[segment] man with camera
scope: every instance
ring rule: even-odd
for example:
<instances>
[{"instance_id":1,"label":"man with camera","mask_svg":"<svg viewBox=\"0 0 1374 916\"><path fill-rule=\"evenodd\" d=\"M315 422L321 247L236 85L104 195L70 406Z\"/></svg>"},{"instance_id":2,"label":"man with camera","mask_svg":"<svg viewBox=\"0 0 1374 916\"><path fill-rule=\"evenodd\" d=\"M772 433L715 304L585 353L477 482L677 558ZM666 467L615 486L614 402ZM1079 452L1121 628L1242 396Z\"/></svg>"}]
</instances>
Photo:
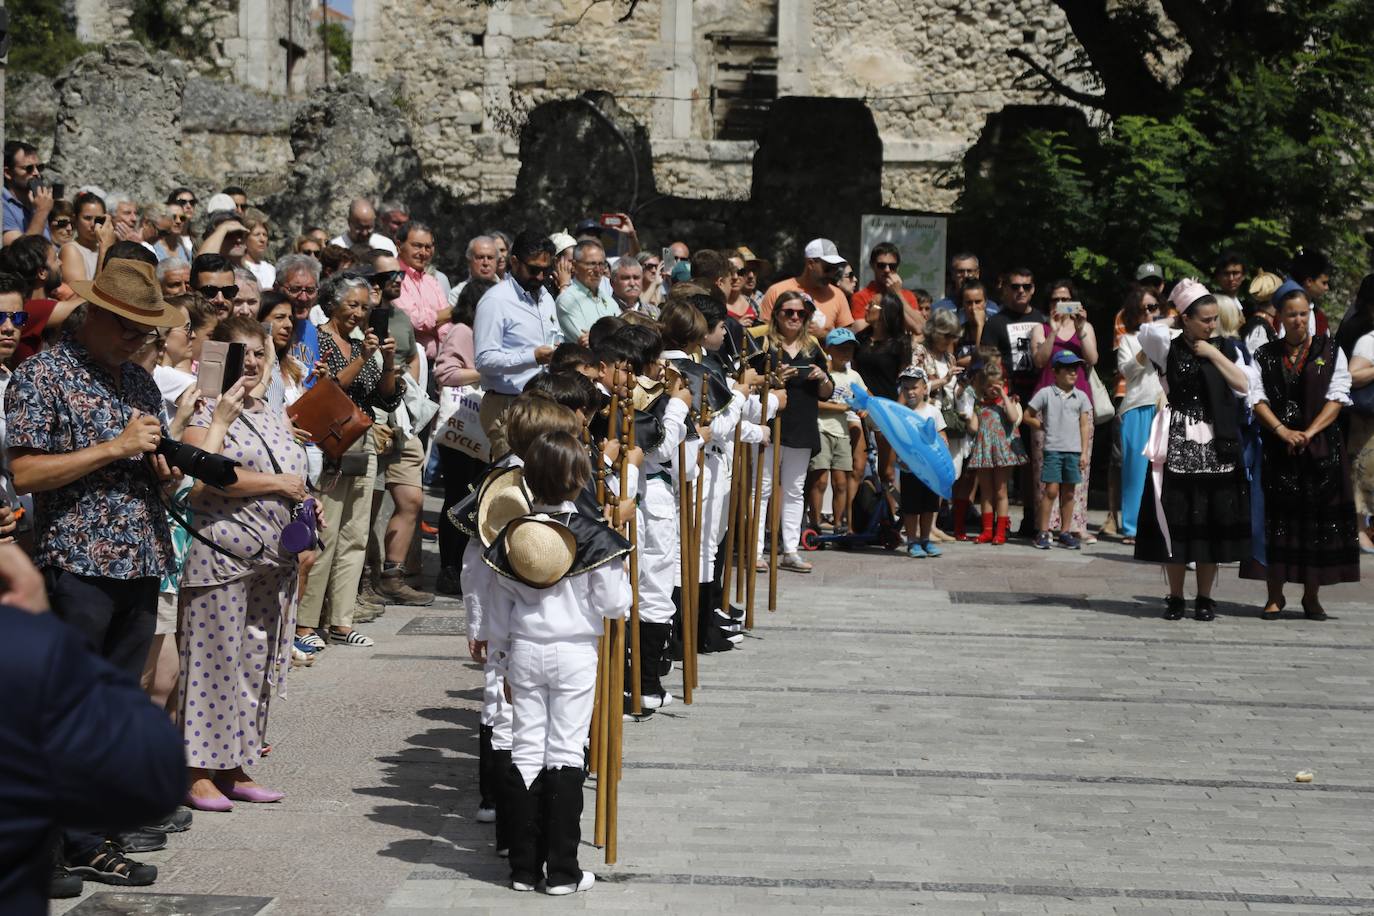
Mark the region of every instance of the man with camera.
<instances>
[{"instance_id":1,"label":"man with camera","mask_svg":"<svg viewBox=\"0 0 1374 916\"><path fill-rule=\"evenodd\" d=\"M93 651L137 681L153 639L159 580L172 564L172 544L159 490L173 475L166 461L156 453L163 440L161 395L150 374L130 358L162 329L184 324L185 316L164 302L151 263L113 258L92 281L73 281L73 289L87 304L77 331L17 366L5 397L11 465L16 490L35 494L34 561L43 573L54 613L83 636ZM126 858L125 845L91 832L71 830L64 835L64 855L69 869L83 878L122 886L151 884L157 869Z\"/></svg>"},{"instance_id":2,"label":"man with camera","mask_svg":"<svg viewBox=\"0 0 1374 916\"><path fill-rule=\"evenodd\" d=\"M3 243L6 247L23 235L46 235L48 216L53 206L54 196L52 187L44 182L36 148L22 141L9 141L4 146Z\"/></svg>"}]
</instances>

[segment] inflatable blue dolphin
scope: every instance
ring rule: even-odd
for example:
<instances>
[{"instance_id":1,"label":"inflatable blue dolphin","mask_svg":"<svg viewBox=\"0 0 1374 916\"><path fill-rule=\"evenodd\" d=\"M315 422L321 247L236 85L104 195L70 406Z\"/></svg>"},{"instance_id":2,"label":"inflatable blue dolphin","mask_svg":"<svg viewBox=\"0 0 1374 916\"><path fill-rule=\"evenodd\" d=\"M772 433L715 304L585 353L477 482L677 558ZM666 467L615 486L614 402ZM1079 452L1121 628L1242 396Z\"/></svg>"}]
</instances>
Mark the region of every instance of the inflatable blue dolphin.
<instances>
[{"instance_id":1,"label":"inflatable blue dolphin","mask_svg":"<svg viewBox=\"0 0 1374 916\"><path fill-rule=\"evenodd\" d=\"M853 384L851 396L847 400L851 408L868 412L869 417L894 449L902 465L933 491L945 499L951 499L955 476L952 458L932 419L919 416L912 410L891 400L870 395L861 385Z\"/></svg>"}]
</instances>

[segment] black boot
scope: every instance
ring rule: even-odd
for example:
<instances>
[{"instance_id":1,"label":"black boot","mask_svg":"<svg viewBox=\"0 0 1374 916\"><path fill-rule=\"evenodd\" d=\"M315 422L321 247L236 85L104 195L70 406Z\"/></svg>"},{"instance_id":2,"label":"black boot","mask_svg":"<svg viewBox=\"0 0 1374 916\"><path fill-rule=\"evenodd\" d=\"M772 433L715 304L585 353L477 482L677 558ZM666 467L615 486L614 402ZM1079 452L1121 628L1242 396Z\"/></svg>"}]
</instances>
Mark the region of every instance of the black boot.
<instances>
[{"instance_id":1,"label":"black boot","mask_svg":"<svg viewBox=\"0 0 1374 916\"><path fill-rule=\"evenodd\" d=\"M583 873L578 862L578 851L580 843L580 823L583 807L583 771L576 766L545 770L547 799L543 833L547 844L547 887L550 894L561 888L563 893L570 893L583 881Z\"/></svg>"},{"instance_id":2,"label":"black boot","mask_svg":"<svg viewBox=\"0 0 1374 916\"><path fill-rule=\"evenodd\" d=\"M503 801L503 814L508 812L507 820L510 833L509 859L512 884L515 890L530 890L543 879L544 863L542 829L543 824L542 803L545 784L543 771L527 788L518 768L513 764L506 770L506 792Z\"/></svg>"},{"instance_id":3,"label":"black boot","mask_svg":"<svg viewBox=\"0 0 1374 916\"><path fill-rule=\"evenodd\" d=\"M667 644L671 631L671 625L666 623L652 623L640 621L640 642L642 657L640 668L640 679L642 707L653 709L665 704L666 692L661 681L661 672Z\"/></svg>"},{"instance_id":4,"label":"black boot","mask_svg":"<svg viewBox=\"0 0 1374 916\"><path fill-rule=\"evenodd\" d=\"M665 657L669 662L675 661L679 662L683 661L683 649L684 643L682 634L681 589L675 589L673 593L673 600L676 610L671 622L668 626L668 633L665 644L666 648ZM660 672L661 676L672 670L670 664L667 669Z\"/></svg>"},{"instance_id":5,"label":"black boot","mask_svg":"<svg viewBox=\"0 0 1374 916\"><path fill-rule=\"evenodd\" d=\"M511 816L506 798L507 794L505 779L498 780L493 790L493 795L488 797L495 811L495 842L498 855L507 855L511 846L513 830ZM511 751L492 748L491 752L492 758L492 770L494 774L507 774L511 767Z\"/></svg>"},{"instance_id":6,"label":"black boot","mask_svg":"<svg viewBox=\"0 0 1374 916\"><path fill-rule=\"evenodd\" d=\"M713 653L731 651L735 645L727 638L716 622L715 610L719 605L716 599L718 587L712 582L705 582L700 585L701 597L699 604L697 624L697 642L699 653Z\"/></svg>"},{"instance_id":7,"label":"black boot","mask_svg":"<svg viewBox=\"0 0 1374 916\"><path fill-rule=\"evenodd\" d=\"M492 741L493 726L488 725L479 725L479 805L478 818L479 822L488 822L486 812L494 811L500 783L505 777L505 768L494 769Z\"/></svg>"}]
</instances>

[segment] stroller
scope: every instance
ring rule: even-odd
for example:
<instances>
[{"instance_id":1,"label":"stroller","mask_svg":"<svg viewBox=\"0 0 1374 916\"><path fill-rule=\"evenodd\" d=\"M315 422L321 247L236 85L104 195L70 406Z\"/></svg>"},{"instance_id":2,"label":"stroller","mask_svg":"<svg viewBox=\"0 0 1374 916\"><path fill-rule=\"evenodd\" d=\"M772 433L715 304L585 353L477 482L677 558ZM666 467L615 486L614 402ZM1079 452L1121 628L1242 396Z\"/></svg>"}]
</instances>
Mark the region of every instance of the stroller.
<instances>
[{"instance_id":1,"label":"stroller","mask_svg":"<svg viewBox=\"0 0 1374 916\"><path fill-rule=\"evenodd\" d=\"M890 488L878 471L876 443L872 429L865 428L864 433L867 456L864 475L857 490L850 511L850 528L846 533L824 534L811 527L805 527L801 533L800 546L803 550L813 551L829 545L846 549L877 544L887 550L895 550L903 545L902 530L891 509Z\"/></svg>"}]
</instances>

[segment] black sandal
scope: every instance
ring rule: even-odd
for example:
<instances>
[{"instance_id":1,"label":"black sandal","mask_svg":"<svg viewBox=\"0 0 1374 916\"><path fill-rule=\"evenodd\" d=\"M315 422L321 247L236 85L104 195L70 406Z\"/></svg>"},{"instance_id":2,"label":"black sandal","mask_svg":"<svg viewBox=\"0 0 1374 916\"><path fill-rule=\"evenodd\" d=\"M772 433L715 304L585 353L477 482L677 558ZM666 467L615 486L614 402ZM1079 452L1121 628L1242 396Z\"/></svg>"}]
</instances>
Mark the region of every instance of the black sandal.
<instances>
[{"instance_id":1,"label":"black sandal","mask_svg":"<svg viewBox=\"0 0 1374 916\"><path fill-rule=\"evenodd\" d=\"M1170 595L1166 597L1166 611L1164 615L1164 619L1172 621L1180 620L1184 616L1186 604L1185 599L1181 596Z\"/></svg>"},{"instance_id":2,"label":"black sandal","mask_svg":"<svg viewBox=\"0 0 1374 916\"><path fill-rule=\"evenodd\" d=\"M135 862L128 858L116 844L106 839L90 856L85 863L68 863L68 873L82 879L115 886L145 886L153 884L157 877L157 866Z\"/></svg>"}]
</instances>

